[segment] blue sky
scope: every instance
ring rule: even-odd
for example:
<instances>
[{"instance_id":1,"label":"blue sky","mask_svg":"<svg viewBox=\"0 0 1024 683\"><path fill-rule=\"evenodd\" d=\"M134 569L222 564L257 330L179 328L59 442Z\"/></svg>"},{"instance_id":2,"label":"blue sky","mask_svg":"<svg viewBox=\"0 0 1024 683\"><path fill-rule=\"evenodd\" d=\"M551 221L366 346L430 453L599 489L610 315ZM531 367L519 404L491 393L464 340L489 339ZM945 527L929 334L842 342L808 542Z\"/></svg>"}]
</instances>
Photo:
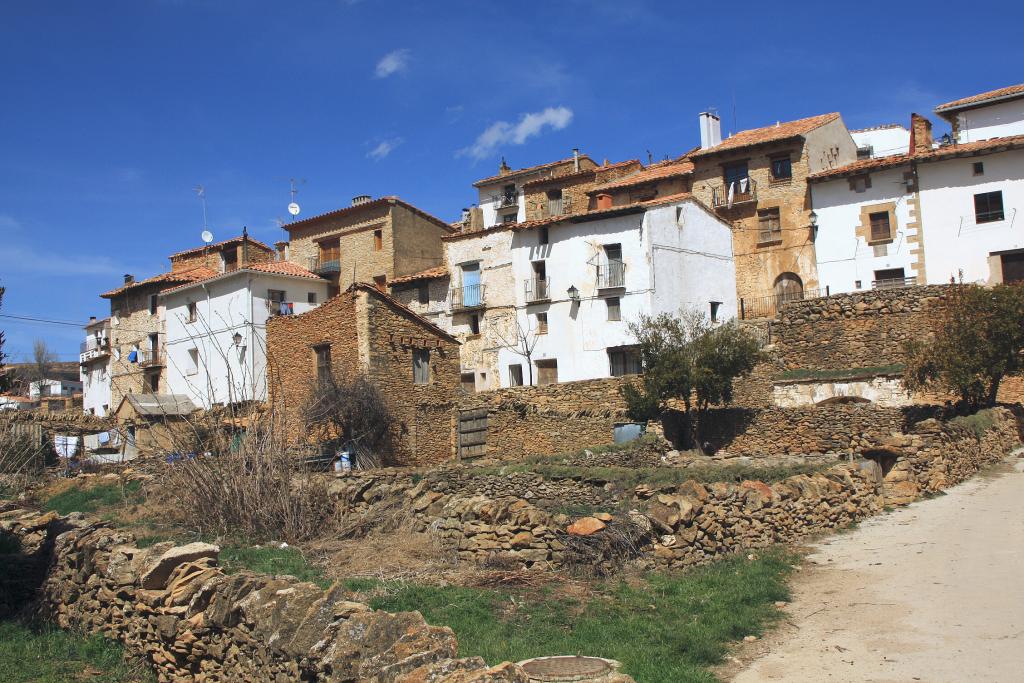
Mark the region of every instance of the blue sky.
<instances>
[{"instance_id":1,"label":"blue sky","mask_svg":"<svg viewBox=\"0 0 1024 683\"><path fill-rule=\"evenodd\" d=\"M613 0L570 0L539 2L316 0L290 2L159 0L7 3L0 26L0 237L0 282L8 288L2 313L79 322L110 311L99 295L130 272L141 278L167 269L166 254L198 245L203 218L193 186L206 186L210 228L219 240L239 234L243 225L267 243L284 237L275 220L286 217L290 177L305 179L297 198L305 217L346 205L352 196L395 194L449 221L475 200L472 181L495 172L501 154L516 168L567 156L577 146L598 160L675 156L698 143L697 113L712 105L722 113L723 132L838 110L851 128L908 120L911 110L927 114L939 103L1023 80L1024 48L1019 33L1024 11L1017 2L977 3L967 19L960 5L905 3L761 3L617 2ZM76 359L82 329L0 319L14 360L31 350L32 338L45 337L64 359Z\"/></svg>"}]
</instances>

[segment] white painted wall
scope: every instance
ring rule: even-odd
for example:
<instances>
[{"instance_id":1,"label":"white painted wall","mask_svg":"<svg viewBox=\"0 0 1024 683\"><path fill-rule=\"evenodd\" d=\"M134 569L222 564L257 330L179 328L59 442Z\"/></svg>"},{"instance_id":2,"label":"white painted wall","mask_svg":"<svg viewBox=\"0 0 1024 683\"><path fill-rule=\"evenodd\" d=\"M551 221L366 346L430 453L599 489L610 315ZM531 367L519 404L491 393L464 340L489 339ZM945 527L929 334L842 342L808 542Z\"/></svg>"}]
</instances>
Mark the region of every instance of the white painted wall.
<instances>
[{"instance_id":1,"label":"white painted wall","mask_svg":"<svg viewBox=\"0 0 1024 683\"><path fill-rule=\"evenodd\" d=\"M526 219L525 195L522 184L534 178L531 176L521 176L514 180L502 181L478 187L479 204L483 214L483 224L485 228L501 224L505 215L514 214L518 223ZM497 200L504 192L503 188L509 184L515 184L518 198L517 209L509 208L499 211L498 206L500 205Z\"/></svg>"},{"instance_id":2,"label":"white painted wall","mask_svg":"<svg viewBox=\"0 0 1024 683\"><path fill-rule=\"evenodd\" d=\"M610 375L608 349L635 343L627 324L642 314L673 313L690 306L708 312L710 300L721 301L720 319L733 315L736 308L735 277L730 228L693 202L682 202L637 213L615 216L596 221L559 223L549 226L549 245L539 245L539 230L517 231L512 236L512 261L518 322L524 329L537 330L537 313L548 313L548 333L539 337L531 361L557 359L559 382L605 377ZM604 245L621 244L625 273L625 288L598 290L596 264L604 264ZM545 260L551 295L550 302L526 303L525 283L533 274L532 261ZM524 383L530 382L530 371L524 358L507 347L498 350L501 386L510 386L509 365L522 364ZM608 321L607 298L620 297L621 321ZM573 285L579 292L579 302L572 301L566 292ZM537 381L536 367L532 377Z\"/></svg>"},{"instance_id":3,"label":"white painted wall","mask_svg":"<svg viewBox=\"0 0 1024 683\"><path fill-rule=\"evenodd\" d=\"M67 397L72 395L77 392L81 392L83 388L83 383L79 382L64 380L55 380L46 379L32 382L29 384L29 397L33 399L38 399L42 397Z\"/></svg>"},{"instance_id":4,"label":"white painted wall","mask_svg":"<svg viewBox=\"0 0 1024 683\"><path fill-rule=\"evenodd\" d=\"M103 417L110 411L111 391L111 383L108 362L101 362L97 361L82 367L80 375L83 383L83 412Z\"/></svg>"},{"instance_id":5,"label":"white painted wall","mask_svg":"<svg viewBox=\"0 0 1024 683\"><path fill-rule=\"evenodd\" d=\"M831 294L871 289L874 271L902 267L908 277L913 275L919 257L912 253L908 238L917 238L917 229L907 226L913 219L908 201L912 198L903 181L903 173L910 169L907 165L871 173L872 186L859 193L851 189L847 177L818 183L812 186L813 208L818 217L818 230L815 246L819 282L821 287L828 287ZM874 248L862 237L856 236L856 227L860 223L862 207L896 202L895 240L885 246L884 254L876 256ZM932 247L929 231L925 228L926 250Z\"/></svg>"},{"instance_id":6,"label":"white painted wall","mask_svg":"<svg viewBox=\"0 0 1024 683\"><path fill-rule=\"evenodd\" d=\"M197 406L208 408L215 404L251 400L266 400L266 321L271 316L267 304L268 289L285 290L285 301L293 302L295 314L304 314L327 298L327 282L242 270L222 278L163 294L162 298L166 309L166 331L167 393L187 395ZM188 322L188 302L196 302L196 323ZM316 292L318 304L307 304L308 292ZM198 363L193 365L189 351L197 351ZM242 335L241 343L236 346L233 338L236 333Z\"/></svg>"},{"instance_id":7,"label":"white painted wall","mask_svg":"<svg viewBox=\"0 0 1024 683\"><path fill-rule=\"evenodd\" d=\"M968 282L992 282L996 280L989 269L989 255L994 252L1024 248L1024 216L1020 215L1024 207L1024 149L920 164L918 169L921 192L921 207L925 244L927 280L931 284L946 283L962 269L964 280ZM1005 217L1003 221L979 224L975 221L974 194L1002 190ZM974 162L984 163L984 175L973 176Z\"/></svg>"},{"instance_id":8,"label":"white painted wall","mask_svg":"<svg viewBox=\"0 0 1024 683\"><path fill-rule=\"evenodd\" d=\"M958 138L959 143L973 142L998 137L1004 137L1024 134L1024 98L1002 102L964 111L957 114L959 127Z\"/></svg>"},{"instance_id":9,"label":"white painted wall","mask_svg":"<svg viewBox=\"0 0 1024 683\"><path fill-rule=\"evenodd\" d=\"M868 146L872 147L872 157L882 157L908 153L910 136L909 130L902 126L888 126L856 131L851 131L851 135L858 148Z\"/></svg>"}]
</instances>

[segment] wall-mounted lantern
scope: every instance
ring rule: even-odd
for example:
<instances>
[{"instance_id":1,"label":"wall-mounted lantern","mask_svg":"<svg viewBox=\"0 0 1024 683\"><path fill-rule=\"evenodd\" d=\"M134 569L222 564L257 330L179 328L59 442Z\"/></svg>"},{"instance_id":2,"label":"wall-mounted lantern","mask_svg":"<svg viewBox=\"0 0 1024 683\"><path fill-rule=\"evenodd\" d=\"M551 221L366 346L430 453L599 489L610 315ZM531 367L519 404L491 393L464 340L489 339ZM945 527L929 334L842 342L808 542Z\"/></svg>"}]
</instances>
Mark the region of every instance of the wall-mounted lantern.
<instances>
[{"instance_id":1,"label":"wall-mounted lantern","mask_svg":"<svg viewBox=\"0 0 1024 683\"><path fill-rule=\"evenodd\" d=\"M572 301L578 302L580 298L579 295L579 290L574 286L572 285L568 288L567 293L569 297Z\"/></svg>"}]
</instances>

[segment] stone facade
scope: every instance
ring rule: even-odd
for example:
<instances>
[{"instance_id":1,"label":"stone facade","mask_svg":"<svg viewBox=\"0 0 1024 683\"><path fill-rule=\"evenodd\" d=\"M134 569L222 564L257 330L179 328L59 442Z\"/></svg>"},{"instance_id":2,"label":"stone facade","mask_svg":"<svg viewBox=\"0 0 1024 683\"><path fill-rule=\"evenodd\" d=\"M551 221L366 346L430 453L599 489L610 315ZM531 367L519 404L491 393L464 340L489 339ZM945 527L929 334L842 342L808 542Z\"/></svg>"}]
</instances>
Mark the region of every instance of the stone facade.
<instances>
[{"instance_id":1,"label":"stone facade","mask_svg":"<svg viewBox=\"0 0 1024 683\"><path fill-rule=\"evenodd\" d=\"M169 258L173 272L181 272L204 266L215 272L224 272L225 268L232 269L251 264L273 261L276 257L274 250L269 246L246 236L173 254Z\"/></svg>"},{"instance_id":2,"label":"stone facade","mask_svg":"<svg viewBox=\"0 0 1024 683\"><path fill-rule=\"evenodd\" d=\"M829 381L778 381L774 384L773 393L774 404L779 407L790 408L809 406L825 402L848 401L858 401L869 402L882 407L898 407L909 405L912 397L906 390L899 375L889 375Z\"/></svg>"},{"instance_id":3,"label":"stone facade","mask_svg":"<svg viewBox=\"0 0 1024 683\"><path fill-rule=\"evenodd\" d=\"M641 166L638 160L631 161L585 169L581 171L551 178L542 178L526 182L523 186L526 205L526 221L543 219L558 215L579 214L596 208L595 201L589 196L594 187L637 171ZM551 197L559 197L555 201L551 201Z\"/></svg>"},{"instance_id":4,"label":"stone facade","mask_svg":"<svg viewBox=\"0 0 1024 683\"><path fill-rule=\"evenodd\" d=\"M166 370L162 361L164 322L164 308L161 302L153 311L151 299L165 289L178 283L165 283L161 282L132 288L121 294L111 298L111 351L109 373L111 384L111 411L115 410L126 394L133 393L160 393L166 385ZM153 335L157 340L157 354L141 362L133 362L128 359L133 350L151 352Z\"/></svg>"},{"instance_id":5,"label":"stone facade","mask_svg":"<svg viewBox=\"0 0 1024 683\"><path fill-rule=\"evenodd\" d=\"M316 348L327 347L332 371L346 377L361 373L381 389L398 421L394 426L395 456L400 462L426 464L451 459L451 417L459 387L458 341L370 285L357 285L303 315L274 317L267 324L268 384L271 405L283 412L290 440L298 440L305 434L301 413L305 398L317 380ZM413 354L417 349L429 353L429 383L414 384Z\"/></svg>"}]
</instances>

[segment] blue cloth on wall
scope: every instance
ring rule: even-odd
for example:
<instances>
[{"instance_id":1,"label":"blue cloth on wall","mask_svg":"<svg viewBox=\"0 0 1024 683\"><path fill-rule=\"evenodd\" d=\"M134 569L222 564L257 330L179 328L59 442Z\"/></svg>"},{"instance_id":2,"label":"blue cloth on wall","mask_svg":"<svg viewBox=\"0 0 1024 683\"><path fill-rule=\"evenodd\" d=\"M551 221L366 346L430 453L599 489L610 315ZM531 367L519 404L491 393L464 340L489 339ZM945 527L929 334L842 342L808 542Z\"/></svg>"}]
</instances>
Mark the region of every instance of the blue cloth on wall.
<instances>
[{"instance_id":1,"label":"blue cloth on wall","mask_svg":"<svg viewBox=\"0 0 1024 683\"><path fill-rule=\"evenodd\" d=\"M128 355L128 362L133 363L137 362L138 354L137 350L132 350Z\"/></svg>"}]
</instances>

